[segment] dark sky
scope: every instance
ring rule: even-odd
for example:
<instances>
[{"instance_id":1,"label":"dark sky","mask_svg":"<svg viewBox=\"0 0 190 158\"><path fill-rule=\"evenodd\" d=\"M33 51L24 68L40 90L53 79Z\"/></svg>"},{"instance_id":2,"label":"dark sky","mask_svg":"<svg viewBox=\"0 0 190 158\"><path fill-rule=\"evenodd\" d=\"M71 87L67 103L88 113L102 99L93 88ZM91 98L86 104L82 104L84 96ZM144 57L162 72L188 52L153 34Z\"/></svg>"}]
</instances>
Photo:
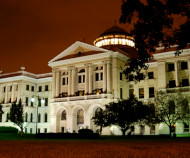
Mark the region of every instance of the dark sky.
<instances>
[{"instance_id":1,"label":"dark sky","mask_svg":"<svg viewBox=\"0 0 190 158\"><path fill-rule=\"evenodd\" d=\"M25 66L27 71L34 73L44 73L52 71L47 64L53 58L76 41L79 40L92 44L93 40L99 36L104 31L113 25L115 19L119 20L121 13L121 0L0 0L0 70L4 70L4 73L10 72L19 71L21 66ZM128 31L130 29L125 25L118 25Z\"/></svg>"}]
</instances>

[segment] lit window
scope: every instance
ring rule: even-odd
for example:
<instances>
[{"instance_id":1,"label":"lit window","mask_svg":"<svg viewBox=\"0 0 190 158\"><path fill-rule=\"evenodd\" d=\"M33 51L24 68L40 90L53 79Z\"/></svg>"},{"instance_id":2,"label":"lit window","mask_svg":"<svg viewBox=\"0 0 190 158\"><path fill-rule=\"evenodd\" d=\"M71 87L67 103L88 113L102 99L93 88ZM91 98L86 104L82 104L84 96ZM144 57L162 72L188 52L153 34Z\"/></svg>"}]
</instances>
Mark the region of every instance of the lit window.
<instances>
[{"instance_id":1,"label":"lit window","mask_svg":"<svg viewBox=\"0 0 190 158\"><path fill-rule=\"evenodd\" d=\"M144 98L144 88L140 88L139 91L139 98Z\"/></svg>"},{"instance_id":2,"label":"lit window","mask_svg":"<svg viewBox=\"0 0 190 158\"><path fill-rule=\"evenodd\" d=\"M132 97L134 94L134 89L129 89L129 97Z\"/></svg>"}]
</instances>

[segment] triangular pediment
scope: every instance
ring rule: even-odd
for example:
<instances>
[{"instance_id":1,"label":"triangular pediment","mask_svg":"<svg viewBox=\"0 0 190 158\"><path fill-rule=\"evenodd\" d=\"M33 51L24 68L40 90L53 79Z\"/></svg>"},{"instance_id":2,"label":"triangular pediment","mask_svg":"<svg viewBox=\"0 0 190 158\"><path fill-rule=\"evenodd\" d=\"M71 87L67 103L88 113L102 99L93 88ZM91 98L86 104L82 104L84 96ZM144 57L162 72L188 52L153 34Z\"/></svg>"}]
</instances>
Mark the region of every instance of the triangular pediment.
<instances>
[{"instance_id":1,"label":"triangular pediment","mask_svg":"<svg viewBox=\"0 0 190 158\"><path fill-rule=\"evenodd\" d=\"M78 56L83 56L84 54L86 55L90 54L88 55L95 54L97 51L97 53L104 52L108 51L108 50L94 46L83 42L77 41L76 42L62 52L51 60L48 62L51 63L57 61L63 60L69 58L74 58Z\"/></svg>"}]
</instances>

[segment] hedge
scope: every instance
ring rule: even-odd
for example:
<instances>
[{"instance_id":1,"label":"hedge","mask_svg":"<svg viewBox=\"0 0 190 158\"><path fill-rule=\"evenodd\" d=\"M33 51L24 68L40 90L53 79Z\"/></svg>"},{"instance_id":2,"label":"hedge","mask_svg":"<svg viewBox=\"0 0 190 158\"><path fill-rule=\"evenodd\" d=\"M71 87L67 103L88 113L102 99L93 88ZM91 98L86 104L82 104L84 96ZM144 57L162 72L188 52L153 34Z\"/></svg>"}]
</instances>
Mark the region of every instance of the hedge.
<instances>
[{"instance_id":1,"label":"hedge","mask_svg":"<svg viewBox=\"0 0 190 158\"><path fill-rule=\"evenodd\" d=\"M14 127L0 127L0 133L18 133L18 129Z\"/></svg>"}]
</instances>

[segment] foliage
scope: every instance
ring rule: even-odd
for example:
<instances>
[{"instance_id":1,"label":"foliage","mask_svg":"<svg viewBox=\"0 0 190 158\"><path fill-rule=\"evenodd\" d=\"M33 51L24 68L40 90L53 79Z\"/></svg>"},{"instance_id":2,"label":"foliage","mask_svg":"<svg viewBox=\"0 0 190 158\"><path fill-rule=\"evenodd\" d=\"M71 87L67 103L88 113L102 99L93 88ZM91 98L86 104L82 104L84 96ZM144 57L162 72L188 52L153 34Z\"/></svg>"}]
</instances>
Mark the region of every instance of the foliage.
<instances>
[{"instance_id":1,"label":"foliage","mask_svg":"<svg viewBox=\"0 0 190 158\"><path fill-rule=\"evenodd\" d=\"M189 27L190 29L190 19L189 21L190 9L189 11L190 2L186 0L149 0L145 1L139 0L124 0L121 8L121 12L120 22L125 23L134 24L134 29L129 33L134 36L135 40L135 46L137 49L138 59L133 58L128 60L128 66L124 72L128 80L129 77L136 81L140 81L141 77L141 72L140 74L141 69L148 69L146 62L152 59L152 55L155 51L157 46L161 43L167 48L175 44L179 45L178 49L182 49L190 42L189 38L190 34ZM184 19L182 24L178 27L176 27L175 20L176 15L180 15L180 17ZM178 51L177 55L181 54Z\"/></svg>"},{"instance_id":2,"label":"foliage","mask_svg":"<svg viewBox=\"0 0 190 158\"><path fill-rule=\"evenodd\" d=\"M81 129L77 132L80 134L92 134L94 132L90 129Z\"/></svg>"},{"instance_id":3,"label":"foliage","mask_svg":"<svg viewBox=\"0 0 190 158\"><path fill-rule=\"evenodd\" d=\"M147 115L149 115L151 108L150 110L149 106L145 106L140 100L139 102L135 96L132 96L126 100L120 100L117 102L112 102L106 105L106 108L103 112L103 114L100 118L102 119L100 122L104 122L102 123L104 127L114 125L118 126L121 130L124 138L125 134L125 132L132 126L144 120L146 120ZM96 120L97 118L98 121L99 117L95 115L94 120ZM97 120L95 123L95 124L100 125ZM104 119L101 118L102 116L103 118Z\"/></svg>"},{"instance_id":4,"label":"foliage","mask_svg":"<svg viewBox=\"0 0 190 158\"><path fill-rule=\"evenodd\" d=\"M0 127L0 133L18 133L18 129L14 127Z\"/></svg>"},{"instance_id":5,"label":"foliage","mask_svg":"<svg viewBox=\"0 0 190 158\"><path fill-rule=\"evenodd\" d=\"M24 125L23 106L21 100L20 100L17 106L16 102L12 103L12 105L10 109L9 117L10 121L17 125L21 130L21 135L23 136Z\"/></svg>"},{"instance_id":6,"label":"foliage","mask_svg":"<svg viewBox=\"0 0 190 158\"><path fill-rule=\"evenodd\" d=\"M156 112L157 118L161 121L159 122L163 122L169 127L170 135L171 137L172 130L174 130L176 122L185 122L190 120L190 117L188 103L187 96L181 93L169 93L159 92L155 100L156 106Z\"/></svg>"}]
</instances>

